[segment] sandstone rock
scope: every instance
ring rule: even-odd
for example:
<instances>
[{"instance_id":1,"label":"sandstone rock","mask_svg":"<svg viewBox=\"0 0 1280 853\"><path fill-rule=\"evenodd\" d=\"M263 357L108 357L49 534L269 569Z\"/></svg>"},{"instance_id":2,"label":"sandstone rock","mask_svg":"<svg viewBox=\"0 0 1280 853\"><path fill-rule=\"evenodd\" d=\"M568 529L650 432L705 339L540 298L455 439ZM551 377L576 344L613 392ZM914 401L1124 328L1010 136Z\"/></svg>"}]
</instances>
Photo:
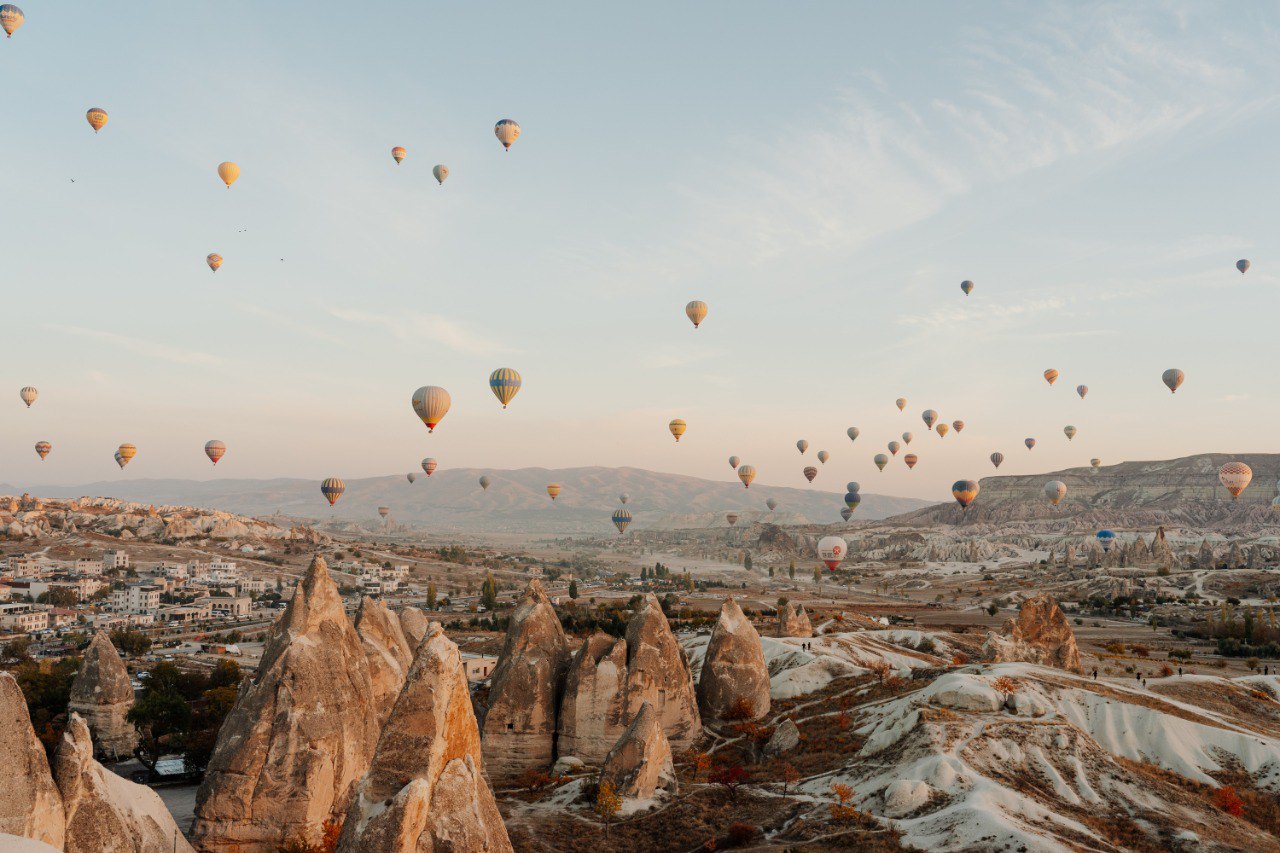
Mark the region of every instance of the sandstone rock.
<instances>
[{"instance_id":1,"label":"sandstone rock","mask_svg":"<svg viewBox=\"0 0 1280 853\"><path fill-rule=\"evenodd\" d=\"M800 734L798 728L792 719L787 718L780 723L764 747L764 754L770 756L782 754L796 748L800 741Z\"/></svg>"},{"instance_id":2,"label":"sandstone rock","mask_svg":"<svg viewBox=\"0 0 1280 853\"><path fill-rule=\"evenodd\" d=\"M699 709L704 719L727 720L735 716L739 709L750 708L745 719L760 719L768 714L770 707L769 674L759 635L731 596L723 603L718 621L712 632L703 663L697 691Z\"/></svg>"},{"instance_id":3,"label":"sandstone rock","mask_svg":"<svg viewBox=\"0 0 1280 853\"><path fill-rule=\"evenodd\" d=\"M390 714L392 706L404 685L405 677L412 663L413 651L400 627L399 619L383 603L366 596L362 600L355 624L364 652L372 685L374 705L379 729Z\"/></svg>"},{"instance_id":4,"label":"sandstone rock","mask_svg":"<svg viewBox=\"0 0 1280 853\"><path fill-rule=\"evenodd\" d=\"M888 817L896 818L910 814L928 803L930 798L930 788L925 782L917 780L897 779L889 784L883 793L884 803L884 814Z\"/></svg>"},{"instance_id":5,"label":"sandstone rock","mask_svg":"<svg viewBox=\"0 0 1280 853\"><path fill-rule=\"evenodd\" d=\"M539 580L531 580L512 615L504 644L493 672L483 726L484 761L491 776L497 778L515 775L530 767L549 768L553 760L557 710L569 660L568 646L558 618Z\"/></svg>"},{"instance_id":6,"label":"sandstone rock","mask_svg":"<svg viewBox=\"0 0 1280 853\"><path fill-rule=\"evenodd\" d=\"M784 604L778 611L780 637L794 637L807 638L813 636L813 629L807 612L800 602Z\"/></svg>"},{"instance_id":7,"label":"sandstone rock","mask_svg":"<svg viewBox=\"0 0 1280 853\"><path fill-rule=\"evenodd\" d=\"M35 735L25 700L16 680L10 673L0 671L0 765L3 769L4 781L0 786L0 832L21 836L62 848L65 835L65 821L61 796L53 780L43 746Z\"/></svg>"},{"instance_id":8,"label":"sandstone rock","mask_svg":"<svg viewBox=\"0 0 1280 853\"><path fill-rule=\"evenodd\" d=\"M684 751L702 735L702 727L692 675L685 652L676 639L656 597L651 593L646 595L628 624L626 635L627 651L627 701L629 714L636 714L645 701L652 704L664 733L674 751Z\"/></svg>"},{"instance_id":9,"label":"sandstone rock","mask_svg":"<svg viewBox=\"0 0 1280 853\"><path fill-rule=\"evenodd\" d=\"M415 607L404 607L399 612L399 620L401 629L409 644L410 649L415 651L427 633L429 621L423 611Z\"/></svg>"},{"instance_id":10,"label":"sandstone rock","mask_svg":"<svg viewBox=\"0 0 1280 853\"><path fill-rule=\"evenodd\" d=\"M221 731L197 800L191 838L202 851L272 852L291 840L318 843L324 821L344 815L355 785L367 770L378 736L370 676L360 637L344 613L342 600L322 558L316 556L285 611L269 631L257 676L245 683Z\"/></svg>"},{"instance_id":11,"label":"sandstone rock","mask_svg":"<svg viewBox=\"0 0 1280 853\"><path fill-rule=\"evenodd\" d=\"M570 663L559 712L557 752L562 755L573 755L592 762L603 761L630 723L626 696L627 674L627 644L625 639L614 638L600 631L583 642Z\"/></svg>"},{"instance_id":12,"label":"sandstone rock","mask_svg":"<svg viewBox=\"0 0 1280 853\"><path fill-rule=\"evenodd\" d=\"M114 758L131 754L138 741L137 730L126 719L126 715L134 703L134 692L128 671L106 632L97 631L85 652L82 664L72 683L68 710L81 716L92 734L93 742L100 754Z\"/></svg>"},{"instance_id":13,"label":"sandstone rock","mask_svg":"<svg viewBox=\"0 0 1280 853\"><path fill-rule=\"evenodd\" d=\"M1075 672L1081 672L1081 662L1074 635L1067 619L1052 597L1042 593L1023 602L1017 621L1009 620L1004 627L1002 636L990 632L983 648L984 657L996 662L1023 661L1053 666Z\"/></svg>"},{"instance_id":14,"label":"sandstone rock","mask_svg":"<svg viewBox=\"0 0 1280 853\"><path fill-rule=\"evenodd\" d=\"M87 723L78 715L73 713L55 757L53 772L62 797L65 813L65 846L68 851L93 851L97 853L193 853L193 849L182 836L168 809L158 795L148 787L131 782L107 770L93 758L94 749Z\"/></svg>"},{"instance_id":15,"label":"sandstone rock","mask_svg":"<svg viewBox=\"0 0 1280 853\"><path fill-rule=\"evenodd\" d=\"M582 772L586 767L585 761L575 756L569 755L563 755L558 758L553 766L552 773L556 776L562 776Z\"/></svg>"},{"instance_id":16,"label":"sandstone rock","mask_svg":"<svg viewBox=\"0 0 1280 853\"><path fill-rule=\"evenodd\" d=\"M601 780L612 781L618 794L624 798L635 799L649 799L659 788L673 793L678 789L670 745L663 733L656 713L650 703L644 702L636 716L606 758L601 773Z\"/></svg>"},{"instance_id":17,"label":"sandstone rock","mask_svg":"<svg viewBox=\"0 0 1280 853\"><path fill-rule=\"evenodd\" d=\"M945 676L931 694L931 701L941 707L962 711L985 712L996 712L1003 706L1003 697L987 684L969 677L959 681Z\"/></svg>"},{"instance_id":18,"label":"sandstone rock","mask_svg":"<svg viewBox=\"0 0 1280 853\"><path fill-rule=\"evenodd\" d=\"M470 697L469 685L457 646L445 636L438 622L432 624L417 653L403 689L380 737L374 759L349 810L338 845L339 852L394 851L401 853L512 851L512 847L491 790L482 773L481 740Z\"/></svg>"}]
</instances>

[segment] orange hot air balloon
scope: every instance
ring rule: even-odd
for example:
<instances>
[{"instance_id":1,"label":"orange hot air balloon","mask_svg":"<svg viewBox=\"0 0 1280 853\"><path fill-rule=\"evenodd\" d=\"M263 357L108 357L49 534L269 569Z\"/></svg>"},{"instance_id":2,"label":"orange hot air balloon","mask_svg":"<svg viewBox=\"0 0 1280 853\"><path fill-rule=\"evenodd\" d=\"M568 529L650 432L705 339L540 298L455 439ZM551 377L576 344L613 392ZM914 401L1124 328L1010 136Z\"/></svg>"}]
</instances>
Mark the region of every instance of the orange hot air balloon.
<instances>
[{"instance_id":1,"label":"orange hot air balloon","mask_svg":"<svg viewBox=\"0 0 1280 853\"><path fill-rule=\"evenodd\" d=\"M225 455L227 449L225 443L219 440L212 440L207 442L203 450L214 465Z\"/></svg>"},{"instance_id":2,"label":"orange hot air balloon","mask_svg":"<svg viewBox=\"0 0 1280 853\"><path fill-rule=\"evenodd\" d=\"M1244 490L1252 480L1252 469L1244 463L1232 461L1224 464L1219 471L1219 480L1231 495L1234 501Z\"/></svg>"},{"instance_id":3,"label":"orange hot air balloon","mask_svg":"<svg viewBox=\"0 0 1280 853\"><path fill-rule=\"evenodd\" d=\"M904 456L904 461L909 469L913 469L918 461L918 456L915 454L909 453Z\"/></svg>"},{"instance_id":4,"label":"orange hot air balloon","mask_svg":"<svg viewBox=\"0 0 1280 853\"><path fill-rule=\"evenodd\" d=\"M803 474L811 484L818 474L818 468L811 466L803 468Z\"/></svg>"},{"instance_id":5,"label":"orange hot air balloon","mask_svg":"<svg viewBox=\"0 0 1280 853\"><path fill-rule=\"evenodd\" d=\"M87 121L96 133L108 122L108 113L100 108L95 107L89 109L86 114Z\"/></svg>"},{"instance_id":6,"label":"orange hot air balloon","mask_svg":"<svg viewBox=\"0 0 1280 853\"><path fill-rule=\"evenodd\" d=\"M1060 374L1056 369L1046 369L1043 374L1044 378L1051 387Z\"/></svg>"},{"instance_id":7,"label":"orange hot air balloon","mask_svg":"<svg viewBox=\"0 0 1280 853\"><path fill-rule=\"evenodd\" d=\"M685 311L687 316L697 329L704 320L708 313L708 306L706 302L699 300L694 300L687 303Z\"/></svg>"},{"instance_id":8,"label":"orange hot air balloon","mask_svg":"<svg viewBox=\"0 0 1280 853\"><path fill-rule=\"evenodd\" d=\"M563 489L559 483L551 483L547 485L546 490L552 501L555 501Z\"/></svg>"},{"instance_id":9,"label":"orange hot air balloon","mask_svg":"<svg viewBox=\"0 0 1280 853\"><path fill-rule=\"evenodd\" d=\"M206 260L207 264L212 271L217 272L223 263L223 259L222 256L216 253L212 253L207 256Z\"/></svg>"},{"instance_id":10,"label":"orange hot air balloon","mask_svg":"<svg viewBox=\"0 0 1280 853\"><path fill-rule=\"evenodd\" d=\"M979 483L971 480L961 480L955 482L952 487L952 493L955 500L961 505L962 509L967 509L977 497L980 491Z\"/></svg>"},{"instance_id":11,"label":"orange hot air balloon","mask_svg":"<svg viewBox=\"0 0 1280 853\"><path fill-rule=\"evenodd\" d=\"M404 147L397 146L392 149L392 155L398 166L405 158L407 153Z\"/></svg>"}]
</instances>

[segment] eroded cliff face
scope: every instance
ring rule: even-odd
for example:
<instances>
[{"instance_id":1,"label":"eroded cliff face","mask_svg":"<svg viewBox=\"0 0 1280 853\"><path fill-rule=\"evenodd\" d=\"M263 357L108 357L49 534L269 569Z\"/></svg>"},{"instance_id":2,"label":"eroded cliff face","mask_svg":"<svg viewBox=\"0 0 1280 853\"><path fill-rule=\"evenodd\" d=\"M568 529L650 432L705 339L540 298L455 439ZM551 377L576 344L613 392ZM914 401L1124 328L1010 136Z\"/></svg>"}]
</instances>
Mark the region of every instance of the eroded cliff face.
<instances>
[{"instance_id":1,"label":"eroded cliff face","mask_svg":"<svg viewBox=\"0 0 1280 853\"><path fill-rule=\"evenodd\" d=\"M54 782L43 746L34 732L26 703L18 683L10 673L0 671L0 767L4 768L5 783L0 784L0 832L41 841L61 849L65 839L65 821L61 794Z\"/></svg>"},{"instance_id":2,"label":"eroded cliff face","mask_svg":"<svg viewBox=\"0 0 1280 853\"><path fill-rule=\"evenodd\" d=\"M999 635L991 632L984 647L984 655L990 660L997 662L1021 661L1048 665L1075 672L1081 672L1081 661L1074 634L1067 619L1053 598L1045 593L1029 599L1022 604L1017 620L1008 620Z\"/></svg>"},{"instance_id":3,"label":"eroded cliff face","mask_svg":"<svg viewBox=\"0 0 1280 853\"><path fill-rule=\"evenodd\" d=\"M568 671L559 713L557 756L575 756L589 762L602 762L626 729L629 719L626 694L628 677L626 640L598 632L585 640L574 655Z\"/></svg>"}]
</instances>

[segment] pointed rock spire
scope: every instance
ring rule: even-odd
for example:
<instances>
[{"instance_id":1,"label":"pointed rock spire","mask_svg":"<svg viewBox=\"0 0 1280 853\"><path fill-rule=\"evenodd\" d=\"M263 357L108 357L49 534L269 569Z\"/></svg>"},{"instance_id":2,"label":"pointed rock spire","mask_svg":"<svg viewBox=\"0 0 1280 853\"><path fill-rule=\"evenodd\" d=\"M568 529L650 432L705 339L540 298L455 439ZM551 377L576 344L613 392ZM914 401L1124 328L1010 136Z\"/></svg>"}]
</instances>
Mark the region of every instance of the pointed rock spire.
<instances>
[{"instance_id":1,"label":"pointed rock spire","mask_svg":"<svg viewBox=\"0 0 1280 853\"><path fill-rule=\"evenodd\" d=\"M406 606L399 611L399 620L401 628L409 644L411 650L415 651L427 633L429 621L424 612L416 607Z\"/></svg>"},{"instance_id":2,"label":"pointed rock spire","mask_svg":"<svg viewBox=\"0 0 1280 853\"><path fill-rule=\"evenodd\" d=\"M802 604L798 602L794 603L787 602L778 609L779 629L779 637L788 637L807 638L813 636L813 629L807 612Z\"/></svg>"},{"instance_id":3,"label":"pointed rock spire","mask_svg":"<svg viewBox=\"0 0 1280 853\"><path fill-rule=\"evenodd\" d=\"M698 685L698 702L703 718L709 720L758 719L767 715L770 708L769 675L759 634L733 598L729 597L723 603L717 623L713 629L706 651Z\"/></svg>"},{"instance_id":4,"label":"pointed rock spire","mask_svg":"<svg viewBox=\"0 0 1280 853\"><path fill-rule=\"evenodd\" d=\"M606 758L601 773L601 780L613 781L616 793L625 798L648 799L660 788L674 793L678 788L674 770L671 748L663 733L652 705L646 702Z\"/></svg>"},{"instance_id":5,"label":"pointed rock spire","mask_svg":"<svg viewBox=\"0 0 1280 853\"><path fill-rule=\"evenodd\" d=\"M379 728L385 721L402 688L413 658L412 650L401 629L399 619L381 602L366 595L362 601L355 623L368 665Z\"/></svg>"},{"instance_id":6,"label":"pointed rock spire","mask_svg":"<svg viewBox=\"0 0 1280 853\"><path fill-rule=\"evenodd\" d=\"M0 765L3 769L5 782L0 785L0 832L33 839L62 849L65 836L65 821L61 796L53 780L43 746L35 735L25 700L17 681L10 673L0 671Z\"/></svg>"},{"instance_id":7,"label":"pointed rock spire","mask_svg":"<svg viewBox=\"0 0 1280 853\"><path fill-rule=\"evenodd\" d=\"M557 752L559 756L575 756L592 763L604 760L627 727L627 641L598 631L584 641L574 656L569 667L559 714Z\"/></svg>"},{"instance_id":8,"label":"pointed rock spire","mask_svg":"<svg viewBox=\"0 0 1280 853\"><path fill-rule=\"evenodd\" d=\"M646 701L652 705L665 735L674 751L684 751L702 735L702 725L694 684L686 653L676 640L658 600L652 593L647 593L629 622L625 637L627 645L627 689L628 723Z\"/></svg>"},{"instance_id":9,"label":"pointed rock spire","mask_svg":"<svg viewBox=\"0 0 1280 853\"><path fill-rule=\"evenodd\" d=\"M128 671L106 632L98 630L84 653L82 664L71 685L68 710L81 716L88 727L99 754L114 758L131 754L138 741L138 735L134 726L126 720L126 715L134 703L134 692Z\"/></svg>"}]
</instances>

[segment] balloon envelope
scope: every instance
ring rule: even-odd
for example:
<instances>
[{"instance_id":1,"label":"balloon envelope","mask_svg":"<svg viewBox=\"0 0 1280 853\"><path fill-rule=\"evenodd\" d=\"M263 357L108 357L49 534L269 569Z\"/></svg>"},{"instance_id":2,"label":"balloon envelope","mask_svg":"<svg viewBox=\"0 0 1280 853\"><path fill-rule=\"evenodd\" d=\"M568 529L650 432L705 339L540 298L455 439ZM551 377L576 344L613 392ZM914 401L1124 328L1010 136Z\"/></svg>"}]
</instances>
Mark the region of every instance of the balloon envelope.
<instances>
[{"instance_id":1,"label":"balloon envelope","mask_svg":"<svg viewBox=\"0 0 1280 853\"><path fill-rule=\"evenodd\" d=\"M904 410L907 403L907 398L896 398L895 404L900 411Z\"/></svg>"},{"instance_id":2,"label":"balloon envelope","mask_svg":"<svg viewBox=\"0 0 1280 853\"><path fill-rule=\"evenodd\" d=\"M969 280L966 280L961 283L961 288L965 295L970 294L973 290L975 285L973 281Z\"/></svg>"},{"instance_id":3,"label":"balloon envelope","mask_svg":"<svg viewBox=\"0 0 1280 853\"><path fill-rule=\"evenodd\" d=\"M505 149L509 149L519 136L521 132L520 126L514 120L506 119L502 119L496 123L494 131L497 138Z\"/></svg>"},{"instance_id":4,"label":"balloon envelope","mask_svg":"<svg viewBox=\"0 0 1280 853\"><path fill-rule=\"evenodd\" d=\"M835 536L829 536L821 539L817 547L819 558L831 571L835 571L847 554L847 543L843 538Z\"/></svg>"},{"instance_id":5,"label":"balloon envelope","mask_svg":"<svg viewBox=\"0 0 1280 853\"><path fill-rule=\"evenodd\" d=\"M224 262L222 256L216 253L212 253L207 256L206 261L211 270L216 272Z\"/></svg>"},{"instance_id":6,"label":"balloon envelope","mask_svg":"<svg viewBox=\"0 0 1280 853\"><path fill-rule=\"evenodd\" d=\"M228 161L220 164L217 169L218 175L224 182L228 189L237 180L240 174L240 168L236 163Z\"/></svg>"},{"instance_id":7,"label":"balloon envelope","mask_svg":"<svg viewBox=\"0 0 1280 853\"><path fill-rule=\"evenodd\" d=\"M980 491L979 485L976 481L968 480L959 480L954 483L952 487L952 494L954 499L965 509L975 500Z\"/></svg>"},{"instance_id":8,"label":"balloon envelope","mask_svg":"<svg viewBox=\"0 0 1280 853\"><path fill-rule=\"evenodd\" d=\"M629 502L629 494L623 492L620 496L620 502L625 505Z\"/></svg>"},{"instance_id":9,"label":"balloon envelope","mask_svg":"<svg viewBox=\"0 0 1280 853\"><path fill-rule=\"evenodd\" d=\"M214 465L225 455L226 450L226 446L224 442L217 440L209 440L204 447L204 451Z\"/></svg>"},{"instance_id":10,"label":"balloon envelope","mask_svg":"<svg viewBox=\"0 0 1280 853\"><path fill-rule=\"evenodd\" d=\"M436 386L423 386L415 391L411 399L411 404L414 411L428 428L432 433L434 429L447 413L451 405L451 398L449 394L444 388Z\"/></svg>"},{"instance_id":11,"label":"balloon envelope","mask_svg":"<svg viewBox=\"0 0 1280 853\"><path fill-rule=\"evenodd\" d=\"M399 146L397 146L392 149L391 153L393 158L397 164L401 163L405 158L407 154L406 149Z\"/></svg>"},{"instance_id":12,"label":"balloon envelope","mask_svg":"<svg viewBox=\"0 0 1280 853\"><path fill-rule=\"evenodd\" d=\"M950 429L949 425L945 423L939 423L935 429L936 433L941 437L945 437L948 433Z\"/></svg>"},{"instance_id":13,"label":"balloon envelope","mask_svg":"<svg viewBox=\"0 0 1280 853\"><path fill-rule=\"evenodd\" d=\"M434 458L429 457L423 459L421 462L421 466L428 477L438 468L438 461Z\"/></svg>"},{"instance_id":14,"label":"balloon envelope","mask_svg":"<svg viewBox=\"0 0 1280 853\"><path fill-rule=\"evenodd\" d=\"M923 411L922 415L922 419L928 429L932 429L938 418L938 413L934 410L931 409Z\"/></svg>"},{"instance_id":15,"label":"balloon envelope","mask_svg":"<svg viewBox=\"0 0 1280 853\"><path fill-rule=\"evenodd\" d=\"M1236 262L1236 267L1242 275L1247 272L1251 265L1250 261L1246 259L1241 259Z\"/></svg>"},{"instance_id":16,"label":"balloon envelope","mask_svg":"<svg viewBox=\"0 0 1280 853\"><path fill-rule=\"evenodd\" d=\"M1091 466L1096 469L1100 467L1103 461L1099 458L1092 458L1090 462Z\"/></svg>"},{"instance_id":17,"label":"balloon envelope","mask_svg":"<svg viewBox=\"0 0 1280 853\"><path fill-rule=\"evenodd\" d=\"M405 475L409 483L414 483L416 479L416 475L414 472L410 472Z\"/></svg>"},{"instance_id":18,"label":"balloon envelope","mask_svg":"<svg viewBox=\"0 0 1280 853\"><path fill-rule=\"evenodd\" d=\"M913 434L910 432L905 432L900 436L905 444L910 444L913 438Z\"/></svg>"},{"instance_id":19,"label":"balloon envelope","mask_svg":"<svg viewBox=\"0 0 1280 853\"><path fill-rule=\"evenodd\" d=\"M442 185L447 178L449 177L450 171L448 167L442 164L438 164L433 167L433 176L438 180L438 185Z\"/></svg>"},{"instance_id":20,"label":"balloon envelope","mask_svg":"<svg viewBox=\"0 0 1280 853\"><path fill-rule=\"evenodd\" d=\"M1219 480L1235 500L1251 482L1252 476L1252 469L1244 463L1232 461L1224 464L1219 471Z\"/></svg>"},{"instance_id":21,"label":"balloon envelope","mask_svg":"<svg viewBox=\"0 0 1280 853\"><path fill-rule=\"evenodd\" d=\"M686 422L681 419L673 419L669 424L669 430L675 439L676 442L679 442L680 438L685 432L687 428Z\"/></svg>"},{"instance_id":22,"label":"balloon envelope","mask_svg":"<svg viewBox=\"0 0 1280 853\"><path fill-rule=\"evenodd\" d=\"M818 468L811 466L803 468L803 474L811 484L818 474Z\"/></svg>"},{"instance_id":23,"label":"balloon envelope","mask_svg":"<svg viewBox=\"0 0 1280 853\"><path fill-rule=\"evenodd\" d=\"M1055 382L1059 375L1059 372L1055 369L1046 369L1043 374L1045 380L1051 385Z\"/></svg>"},{"instance_id":24,"label":"balloon envelope","mask_svg":"<svg viewBox=\"0 0 1280 853\"><path fill-rule=\"evenodd\" d=\"M918 455L909 453L904 456L904 461L909 469L913 469L918 461Z\"/></svg>"},{"instance_id":25,"label":"balloon envelope","mask_svg":"<svg viewBox=\"0 0 1280 853\"><path fill-rule=\"evenodd\" d=\"M847 522L853 514L853 510L845 506L840 512L841 517ZM1280 501L1280 498L1276 499Z\"/></svg>"},{"instance_id":26,"label":"balloon envelope","mask_svg":"<svg viewBox=\"0 0 1280 853\"><path fill-rule=\"evenodd\" d=\"M860 484L856 481L849 481L846 486L847 491L856 493L860 491Z\"/></svg>"},{"instance_id":27,"label":"balloon envelope","mask_svg":"<svg viewBox=\"0 0 1280 853\"><path fill-rule=\"evenodd\" d=\"M900 443L896 441L889 441L887 447L891 454L896 456L897 453L901 447Z\"/></svg>"},{"instance_id":28,"label":"balloon envelope","mask_svg":"<svg viewBox=\"0 0 1280 853\"><path fill-rule=\"evenodd\" d=\"M512 368L500 368L493 371L489 378L489 388L505 409L510 401L514 398L521 388L522 382L520 374Z\"/></svg>"},{"instance_id":29,"label":"balloon envelope","mask_svg":"<svg viewBox=\"0 0 1280 853\"><path fill-rule=\"evenodd\" d=\"M848 491L844 497L844 501L849 509L854 510L860 503L862 499L859 493L855 491Z\"/></svg>"},{"instance_id":30,"label":"balloon envelope","mask_svg":"<svg viewBox=\"0 0 1280 853\"><path fill-rule=\"evenodd\" d=\"M1064 427L1064 433L1069 440L1072 440L1077 433L1077 428L1071 425L1069 425Z\"/></svg>"},{"instance_id":31,"label":"balloon envelope","mask_svg":"<svg viewBox=\"0 0 1280 853\"><path fill-rule=\"evenodd\" d=\"M821 450L817 452L817 457L820 462L824 464L829 458L829 454L826 450Z\"/></svg>"},{"instance_id":32,"label":"balloon envelope","mask_svg":"<svg viewBox=\"0 0 1280 853\"><path fill-rule=\"evenodd\" d=\"M796 442L796 446L800 453L803 454L806 452L809 446L809 441L801 439Z\"/></svg>"},{"instance_id":33,"label":"balloon envelope","mask_svg":"<svg viewBox=\"0 0 1280 853\"><path fill-rule=\"evenodd\" d=\"M321 482L321 490L322 494L328 501L332 507L342 495L345 490L345 485L342 480L335 478L328 478Z\"/></svg>"},{"instance_id":34,"label":"balloon envelope","mask_svg":"<svg viewBox=\"0 0 1280 853\"><path fill-rule=\"evenodd\" d=\"M40 441L35 444L35 451L42 460L51 452L52 447L50 443L46 441Z\"/></svg>"},{"instance_id":35,"label":"balloon envelope","mask_svg":"<svg viewBox=\"0 0 1280 853\"><path fill-rule=\"evenodd\" d=\"M612 522L618 530L620 534L624 532L632 520L632 514L624 508L619 508L612 513Z\"/></svg>"},{"instance_id":36,"label":"balloon envelope","mask_svg":"<svg viewBox=\"0 0 1280 853\"><path fill-rule=\"evenodd\" d=\"M560 484L555 483L547 484L546 490L551 499L554 501L562 491Z\"/></svg>"},{"instance_id":37,"label":"balloon envelope","mask_svg":"<svg viewBox=\"0 0 1280 853\"><path fill-rule=\"evenodd\" d=\"M738 478L743 482L745 488L749 488L750 483L755 479L757 473L755 468L750 465L743 465L738 468Z\"/></svg>"},{"instance_id":38,"label":"balloon envelope","mask_svg":"<svg viewBox=\"0 0 1280 853\"><path fill-rule=\"evenodd\" d=\"M1053 480L1046 483L1043 489L1045 495L1052 505L1057 507L1067 492L1067 486L1060 481Z\"/></svg>"},{"instance_id":39,"label":"balloon envelope","mask_svg":"<svg viewBox=\"0 0 1280 853\"><path fill-rule=\"evenodd\" d=\"M741 461L738 456L731 456L728 460L730 467L736 470L739 465Z\"/></svg>"},{"instance_id":40,"label":"balloon envelope","mask_svg":"<svg viewBox=\"0 0 1280 853\"><path fill-rule=\"evenodd\" d=\"M884 454L876 454L873 458L873 462L882 473L889 461L889 457Z\"/></svg>"},{"instance_id":41,"label":"balloon envelope","mask_svg":"<svg viewBox=\"0 0 1280 853\"><path fill-rule=\"evenodd\" d=\"M851 441L856 440L860 434L860 430L856 427L849 427L847 430L847 434Z\"/></svg>"},{"instance_id":42,"label":"balloon envelope","mask_svg":"<svg viewBox=\"0 0 1280 853\"><path fill-rule=\"evenodd\" d=\"M990 460L997 469L1004 460L1004 455L999 452L993 452L990 456Z\"/></svg>"},{"instance_id":43,"label":"balloon envelope","mask_svg":"<svg viewBox=\"0 0 1280 853\"><path fill-rule=\"evenodd\" d=\"M965 422L962 420L956 420L952 422L952 427L958 434L963 430L965 426Z\"/></svg>"},{"instance_id":44,"label":"balloon envelope","mask_svg":"<svg viewBox=\"0 0 1280 853\"><path fill-rule=\"evenodd\" d=\"M482 475L479 479L479 483L483 491L487 491L487 489L491 483L491 478L487 475Z\"/></svg>"},{"instance_id":45,"label":"balloon envelope","mask_svg":"<svg viewBox=\"0 0 1280 853\"><path fill-rule=\"evenodd\" d=\"M38 390L35 387L27 386L20 389L20 398L29 409L39 396Z\"/></svg>"},{"instance_id":46,"label":"balloon envelope","mask_svg":"<svg viewBox=\"0 0 1280 853\"><path fill-rule=\"evenodd\" d=\"M1082 384L1083 385L1078 385L1076 389L1077 393L1081 399L1085 398L1089 390L1087 386Z\"/></svg>"},{"instance_id":47,"label":"balloon envelope","mask_svg":"<svg viewBox=\"0 0 1280 853\"><path fill-rule=\"evenodd\" d=\"M737 521L739 520L739 515L736 513L730 512L725 515L726 520L730 526L736 526Z\"/></svg>"},{"instance_id":48,"label":"balloon envelope","mask_svg":"<svg viewBox=\"0 0 1280 853\"><path fill-rule=\"evenodd\" d=\"M24 14L18 6L11 4L0 5L0 27L2 27L7 37L11 37L14 32L22 25L25 19Z\"/></svg>"},{"instance_id":49,"label":"balloon envelope","mask_svg":"<svg viewBox=\"0 0 1280 853\"><path fill-rule=\"evenodd\" d=\"M1099 530L1096 537L1104 552L1109 552L1116 538L1112 530Z\"/></svg>"},{"instance_id":50,"label":"balloon envelope","mask_svg":"<svg viewBox=\"0 0 1280 853\"><path fill-rule=\"evenodd\" d=\"M1027 438L1023 441L1028 450L1031 450L1036 444L1036 438Z\"/></svg>"},{"instance_id":51,"label":"balloon envelope","mask_svg":"<svg viewBox=\"0 0 1280 853\"><path fill-rule=\"evenodd\" d=\"M379 506L377 510L380 516L385 519L389 515L390 511L390 507L386 506Z\"/></svg>"},{"instance_id":52,"label":"balloon envelope","mask_svg":"<svg viewBox=\"0 0 1280 853\"><path fill-rule=\"evenodd\" d=\"M1182 370L1172 368L1164 371L1162 375L1162 382L1170 389L1171 393L1175 393L1185 379L1185 375Z\"/></svg>"},{"instance_id":53,"label":"balloon envelope","mask_svg":"<svg viewBox=\"0 0 1280 853\"><path fill-rule=\"evenodd\" d=\"M766 506L771 512L775 510L778 504L777 500L773 498L768 498L766 501Z\"/></svg>"},{"instance_id":54,"label":"balloon envelope","mask_svg":"<svg viewBox=\"0 0 1280 853\"><path fill-rule=\"evenodd\" d=\"M687 316L697 329L708 314L708 304L699 300L694 300L687 303L685 310Z\"/></svg>"},{"instance_id":55,"label":"balloon envelope","mask_svg":"<svg viewBox=\"0 0 1280 853\"><path fill-rule=\"evenodd\" d=\"M89 109L86 114L87 121L96 133L108 122L108 113L100 108L95 107Z\"/></svg>"}]
</instances>

